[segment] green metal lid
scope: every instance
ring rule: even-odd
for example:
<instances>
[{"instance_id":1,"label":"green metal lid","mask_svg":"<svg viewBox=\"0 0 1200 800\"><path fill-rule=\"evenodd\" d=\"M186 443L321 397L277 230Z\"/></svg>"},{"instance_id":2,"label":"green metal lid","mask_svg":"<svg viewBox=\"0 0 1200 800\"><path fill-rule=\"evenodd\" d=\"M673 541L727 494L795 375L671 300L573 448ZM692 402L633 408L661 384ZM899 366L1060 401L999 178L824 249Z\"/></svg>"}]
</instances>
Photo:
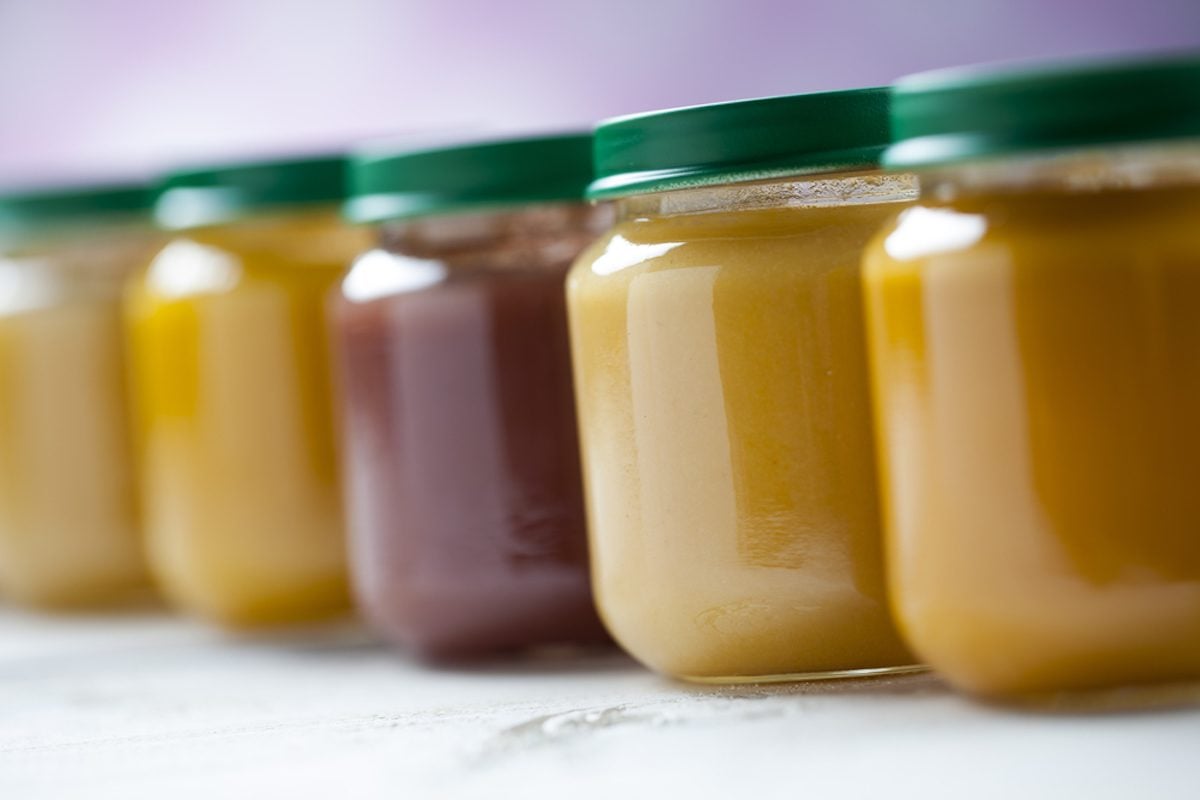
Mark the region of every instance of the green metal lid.
<instances>
[{"instance_id":1,"label":"green metal lid","mask_svg":"<svg viewBox=\"0 0 1200 800\"><path fill-rule=\"evenodd\" d=\"M917 168L1033 151L1200 136L1200 53L1150 58L1074 62L1062 65L1019 68L972 67L933 71L904 78L894 86L892 116L895 143L884 155L885 164L893 168Z\"/></svg>"},{"instance_id":2,"label":"green metal lid","mask_svg":"<svg viewBox=\"0 0 1200 800\"><path fill-rule=\"evenodd\" d=\"M583 199L585 189L591 178L591 133L574 133L557 135L507 139L429 148L365 152L352 159L350 167L351 196L346 205L346 216L353 221L366 223L438 214L446 214L535 203Z\"/></svg>"},{"instance_id":3,"label":"green metal lid","mask_svg":"<svg viewBox=\"0 0 1200 800\"><path fill-rule=\"evenodd\" d=\"M154 201L154 193L145 184L122 184L47 188L0 195L0 234L10 235L32 233L63 226L82 227L113 224L148 223L150 210Z\"/></svg>"},{"instance_id":4,"label":"green metal lid","mask_svg":"<svg viewBox=\"0 0 1200 800\"><path fill-rule=\"evenodd\" d=\"M888 127L888 89L872 88L782 96L688 107L615 118L599 124L595 136L595 180L587 190L592 199L823 172L876 167L882 150L890 141Z\"/></svg>"},{"instance_id":5,"label":"green metal lid","mask_svg":"<svg viewBox=\"0 0 1200 800\"><path fill-rule=\"evenodd\" d=\"M340 154L220 165L170 174L163 183L155 209L155 216L160 226L169 229L181 229L225 223L270 211L316 204L339 204L346 197L346 157Z\"/></svg>"}]
</instances>

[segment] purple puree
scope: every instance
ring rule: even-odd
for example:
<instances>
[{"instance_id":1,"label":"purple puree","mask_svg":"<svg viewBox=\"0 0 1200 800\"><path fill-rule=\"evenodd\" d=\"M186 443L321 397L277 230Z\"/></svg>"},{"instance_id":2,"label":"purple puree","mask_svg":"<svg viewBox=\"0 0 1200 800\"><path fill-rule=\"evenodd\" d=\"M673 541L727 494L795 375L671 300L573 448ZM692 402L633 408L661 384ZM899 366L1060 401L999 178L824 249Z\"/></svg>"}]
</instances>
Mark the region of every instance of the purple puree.
<instances>
[{"instance_id":1,"label":"purple puree","mask_svg":"<svg viewBox=\"0 0 1200 800\"><path fill-rule=\"evenodd\" d=\"M361 609L383 634L429 658L454 658L563 642L599 642L607 639L592 603L563 284L572 258L591 239L593 210L580 206L562 206L536 213L495 215L485 234L431 236L416 222L384 237L384 248L393 254L370 268L390 290L358 300L349 290L334 302L335 334L342 376L344 453L351 530L352 572ZM388 270L406 271L416 279L400 287Z\"/></svg>"}]
</instances>

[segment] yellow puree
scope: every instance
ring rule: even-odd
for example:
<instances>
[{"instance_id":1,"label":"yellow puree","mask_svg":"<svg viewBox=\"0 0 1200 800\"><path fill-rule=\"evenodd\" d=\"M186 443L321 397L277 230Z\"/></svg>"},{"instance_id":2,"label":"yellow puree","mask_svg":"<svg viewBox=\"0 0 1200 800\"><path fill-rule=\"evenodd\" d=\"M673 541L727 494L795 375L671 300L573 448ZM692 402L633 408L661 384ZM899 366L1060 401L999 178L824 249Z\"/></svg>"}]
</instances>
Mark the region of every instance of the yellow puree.
<instances>
[{"instance_id":1,"label":"yellow puree","mask_svg":"<svg viewBox=\"0 0 1200 800\"><path fill-rule=\"evenodd\" d=\"M895 206L884 204L837 208L766 209L625 221L581 258L569 277L569 298L596 596L612 634L637 658L661 672L694 679L751 678L902 665L911 660L888 619L881 563L858 266L863 245Z\"/></svg>"},{"instance_id":2,"label":"yellow puree","mask_svg":"<svg viewBox=\"0 0 1200 800\"><path fill-rule=\"evenodd\" d=\"M1200 677L1200 193L1190 188L1065 195L1043 194L998 195L912 209L873 243L865 262L892 584L899 622L918 654L960 687L982 693L1008 695Z\"/></svg>"},{"instance_id":3,"label":"yellow puree","mask_svg":"<svg viewBox=\"0 0 1200 800\"><path fill-rule=\"evenodd\" d=\"M0 258L0 276L7 288L0 300L0 590L22 603L46 606L86 605L121 600L148 585L138 527L129 431L120 300L120 283L148 252L154 239L135 235L128 240L83 240Z\"/></svg>"},{"instance_id":4,"label":"yellow puree","mask_svg":"<svg viewBox=\"0 0 1200 800\"><path fill-rule=\"evenodd\" d=\"M140 425L147 532L152 569L166 593L187 610L230 624L241 625L300 620L341 610L348 603L339 487L335 459L324 301L354 254L366 246L362 233L345 228L332 212L255 221L191 232L167 245L129 292L129 323L134 361L135 404Z\"/></svg>"}]
</instances>

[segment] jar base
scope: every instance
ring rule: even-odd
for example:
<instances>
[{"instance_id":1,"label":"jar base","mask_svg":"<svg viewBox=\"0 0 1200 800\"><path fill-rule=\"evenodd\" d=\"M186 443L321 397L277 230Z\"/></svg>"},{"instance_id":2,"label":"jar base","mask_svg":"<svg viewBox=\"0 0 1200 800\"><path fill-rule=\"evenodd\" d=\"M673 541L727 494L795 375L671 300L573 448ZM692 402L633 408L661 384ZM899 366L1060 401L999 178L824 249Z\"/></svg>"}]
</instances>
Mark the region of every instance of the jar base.
<instances>
[{"instance_id":1,"label":"jar base","mask_svg":"<svg viewBox=\"0 0 1200 800\"><path fill-rule=\"evenodd\" d=\"M898 666L774 674L758 675L702 676L678 675L678 679L691 683L710 685L766 684L840 680L923 673L929 671L929 667L922 665L902 665Z\"/></svg>"}]
</instances>

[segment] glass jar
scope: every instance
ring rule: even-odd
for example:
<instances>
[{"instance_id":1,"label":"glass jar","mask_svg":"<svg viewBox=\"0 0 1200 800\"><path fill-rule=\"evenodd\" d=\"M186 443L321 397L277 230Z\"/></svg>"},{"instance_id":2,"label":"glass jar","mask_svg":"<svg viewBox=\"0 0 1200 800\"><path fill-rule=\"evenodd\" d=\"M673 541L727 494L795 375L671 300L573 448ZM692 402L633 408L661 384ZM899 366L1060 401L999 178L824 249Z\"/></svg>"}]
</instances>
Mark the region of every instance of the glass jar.
<instances>
[{"instance_id":1,"label":"glass jar","mask_svg":"<svg viewBox=\"0 0 1200 800\"><path fill-rule=\"evenodd\" d=\"M42 606L79 606L133 599L148 586L137 519L125 381L126 365L120 320L121 287L126 277L143 264L159 241L148 220L152 194L139 185L61 189L0 197L0 591L19 602Z\"/></svg>"},{"instance_id":2,"label":"glass jar","mask_svg":"<svg viewBox=\"0 0 1200 800\"><path fill-rule=\"evenodd\" d=\"M916 196L911 177L883 175L872 166L886 141L886 92L863 90L757 100L655 113L602 124L597 132L595 197L619 197L617 226L580 258L569 277L568 298L597 602L613 636L636 658L668 675L701 681L764 681L861 674L911 668L912 659L889 620L881 554L859 278L861 249L883 221Z\"/></svg>"},{"instance_id":3,"label":"glass jar","mask_svg":"<svg viewBox=\"0 0 1200 800\"><path fill-rule=\"evenodd\" d=\"M328 342L323 302L367 237L341 221L338 202L344 198L344 161L338 157L242 165L171 176L156 208L161 224L177 232L129 288L128 319L136 403L143 454L142 480L151 566L166 595L186 610L231 626L308 620L341 611L348 605L340 491L335 452Z\"/></svg>"},{"instance_id":4,"label":"glass jar","mask_svg":"<svg viewBox=\"0 0 1200 800\"><path fill-rule=\"evenodd\" d=\"M607 226L609 209L588 207L580 198L590 175L590 135L570 135L468 144L420 151L377 153L353 162L356 193L349 205L352 218L379 224L379 244L354 263L332 308L342 384L345 455L354 583L362 610L384 635L422 656L440 659L476 656L549 644L603 641L605 637L591 600L563 284L571 260Z\"/></svg>"},{"instance_id":5,"label":"glass jar","mask_svg":"<svg viewBox=\"0 0 1200 800\"><path fill-rule=\"evenodd\" d=\"M895 124L903 136L886 157L899 169L921 169L922 199L877 237L864 260L894 610L914 649L958 688L1005 699L1200 678L1200 496L1194 483L1200 466L1200 168L1200 60L1085 66L1021 73L951 72L916 76L897 85Z\"/></svg>"}]
</instances>

